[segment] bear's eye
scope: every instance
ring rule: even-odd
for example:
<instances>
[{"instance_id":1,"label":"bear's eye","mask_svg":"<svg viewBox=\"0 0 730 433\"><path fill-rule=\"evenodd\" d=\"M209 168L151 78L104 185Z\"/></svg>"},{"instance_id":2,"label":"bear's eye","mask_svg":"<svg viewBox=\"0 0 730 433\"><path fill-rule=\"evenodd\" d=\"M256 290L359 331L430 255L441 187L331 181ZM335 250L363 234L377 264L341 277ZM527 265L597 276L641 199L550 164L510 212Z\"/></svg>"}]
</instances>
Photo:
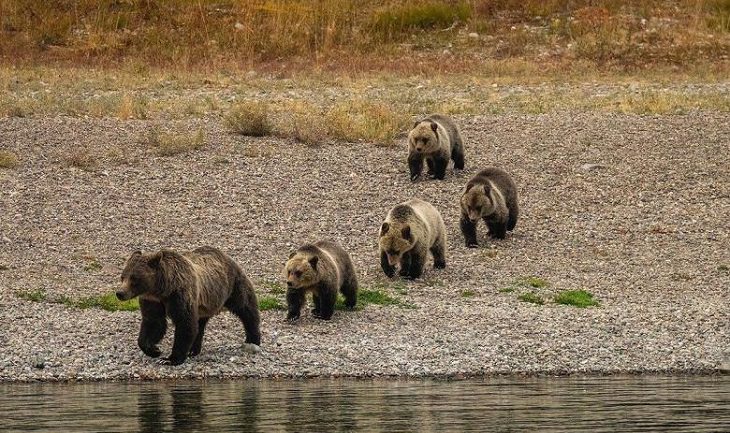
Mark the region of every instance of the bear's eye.
<instances>
[{"instance_id":1,"label":"bear's eye","mask_svg":"<svg viewBox=\"0 0 730 433\"><path fill-rule=\"evenodd\" d=\"M296 278L301 277L302 273L302 271L295 271L294 274Z\"/></svg>"}]
</instances>

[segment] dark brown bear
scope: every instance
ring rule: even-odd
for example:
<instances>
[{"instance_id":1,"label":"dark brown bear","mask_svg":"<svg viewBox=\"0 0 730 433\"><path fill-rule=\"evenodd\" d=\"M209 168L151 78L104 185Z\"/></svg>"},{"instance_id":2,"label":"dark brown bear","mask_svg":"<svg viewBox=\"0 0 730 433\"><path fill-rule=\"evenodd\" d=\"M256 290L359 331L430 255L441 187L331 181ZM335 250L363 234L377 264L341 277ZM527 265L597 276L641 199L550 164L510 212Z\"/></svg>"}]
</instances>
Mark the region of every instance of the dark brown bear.
<instances>
[{"instance_id":1,"label":"dark brown bear","mask_svg":"<svg viewBox=\"0 0 730 433\"><path fill-rule=\"evenodd\" d=\"M142 318L138 344L144 353L152 357L159 357L161 353L157 345L165 335L167 324L166 317L170 317L175 327L174 341L171 355L164 360L175 366L184 362L188 355L194 356L200 353L205 328L210 317L219 313L224 307L240 318L243 323L246 334L246 343L260 345L260 322L257 299L252 284L232 258L214 247L202 247L192 251L180 253L167 249L152 253L134 252L127 262L121 276L122 289L116 292L117 299L126 300L138 296Z\"/></svg>"},{"instance_id":2,"label":"dark brown bear","mask_svg":"<svg viewBox=\"0 0 730 433\"><path fill-rule=\"evenodd\" d=\"M463 192L460 200L461 214L460 226L465 239L466 246L472 248L477 247L476 227L479 219L483 220L488 228L490 237L498 239L504 239L507 231L511 231L515 228L519 214L517 186L511 176L505 171L495 167L490 167L481 171L469 180Z\"/></svg>"}]
</instances>

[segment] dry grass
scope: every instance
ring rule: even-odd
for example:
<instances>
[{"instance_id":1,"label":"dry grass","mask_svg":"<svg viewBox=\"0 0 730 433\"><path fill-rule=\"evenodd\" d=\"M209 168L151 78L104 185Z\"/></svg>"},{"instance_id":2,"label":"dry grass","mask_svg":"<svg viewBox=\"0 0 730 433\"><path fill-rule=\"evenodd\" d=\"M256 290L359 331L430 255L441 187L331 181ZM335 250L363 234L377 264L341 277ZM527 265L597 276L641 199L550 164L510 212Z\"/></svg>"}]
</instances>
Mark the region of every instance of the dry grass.
<instances>
[{"instance_id":1,"label":"dry grass","mask_svg":"<svg viewBox=\"0 0 730 433\"><path fill-rule=\"evenodd\" d=\"M376 0L364 3L353 0L287 0L217 1L81 0L73 2L17 0L0 5L0 57L6 62L85 64L135 68L143 75L150 65L171 68L227 68L240 66L277 71L336 69L352 72L388 70L423 74L467 72L486 62L503 59L521 59L538 64L537 70L556 67L567 71L584 63L603 68L634 71L646 65L667 65L691 69L698 62L725 62L727 72L727 53L730 46L730 0L631 1L627 0L452 0L448 2L429 0ZM120 106L122 112L134 113L133 103ZM476 38L467 36L473 32L479 33Z\"/></svg>"},{"instance_id":2,"label":"dry grass","mask_svg":"<svg viewBox=\"0 0 730 433\"><path fill-rule=\"evenodd\" d=\"M230 131L241 135L258 137L271 135L273 129L273 125L269 117L269 108L264 102L250 101L249 102L239 103L233 106L225 118L225 123Z\"/></svg>"},{"instance_id":3,"label":"dry grass","mask_svg":"<svg viewBox=\"0 0 730 433\"><path fill-rule=\"evenodd\" d=\"M19 163L17 156L13 152L4 150L0 150L0 168L5 169L12 169L16 167Z\"/></svg>"},{"instance_id":4,"label":"dry grass","mask_svg":"<svg viewBox=\"0 0 730 433\"><path fill-rule=\"evenodd\" d=\"M62 155L63 162L66 166L80 169L86 171L93 171L98 165L98 161L96 157L92 152L85 148L75 148Z\"/></svg>"},{"instance_id":5,"label":"dry grass","mask_svg":"<svg viewBox=\"0 0 730 433\"><path fill-rule=\"evenodd\" d=\"M198 150L205 146L206 139L204 131L201 128L194 132L184 132L178 133L164 132L158 129L152 129L149 133L147 142L155 148L155 153L159 156L172 156L190 152L194 150Z\"/></svg>"}]
</instances>

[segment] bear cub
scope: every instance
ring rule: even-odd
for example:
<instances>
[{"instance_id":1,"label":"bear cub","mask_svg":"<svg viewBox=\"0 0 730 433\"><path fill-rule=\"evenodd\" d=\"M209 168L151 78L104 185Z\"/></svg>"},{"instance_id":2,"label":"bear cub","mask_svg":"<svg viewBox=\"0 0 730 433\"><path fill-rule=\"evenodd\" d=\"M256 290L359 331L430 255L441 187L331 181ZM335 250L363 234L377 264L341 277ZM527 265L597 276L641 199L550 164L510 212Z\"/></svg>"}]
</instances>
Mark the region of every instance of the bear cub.
<instances>
[{"instance_id":1,"label":"bear cub","mask_svg":"<svg viewBox=\"0 0 730 433\"><path fill-rule=\"evenodd\" d=\"M464 169L464 147L460 132L453 120L443 115L433 114L415 123L408 136L408 160L411 181L415 181L421 174L423 167L423 159L427 160L428 174L439 180L444 179L447 167L450 159L454 160L454 168L459 169Z\"/></svg>"},{"instance_id":2,"label":"bear cub","mask_svg":"<svg viewBox=\"0 0 730 433\"><path fill-rule=\"evenodd\" d=\"M213 247L201 247L189 252L178 252L166 249L151 253L134 252L127 261L121 276L121 289L116 292L117 299L128 300L138 296L142 318L138 341L139 348L147 355L154 358L161 356L161 351L157 346L167 331L167 316L175 326L174 340L171 355L164 359L168 364L179 365L189 356L200 354L205 328L210 318L219 313L224 307L240 318L246 333L245 343L260 345L260 320L257 299L251 282L231 257Z\"/></svg>"},{"instance_id":3,"label":"bear cub","mask_svg":"<svg viewBox=\"0 0 730 433\"><path fill-rule=\"evenodd\" d=\"M422 275L429 250L433 256L435 268L445 268L446 233L445 224L438 210L429 203L419 199L411 199L392 208L381 226L379 236L379 246L381 258L381 267L386 276L390 278L395 277L395 266L400 264L400 276L410 279L417 279Z\"/></svg>"},{"instance_id":4,"label":"bear cub","mask_svg":"<svg viewBox=\"0 0 730 433\"><path fill-rule=\"evenodd\" d=\"M476 228L479 218L483 219L489 230L489 235L493 238L504 239L507 231L512 231L516 225L519 212L517 187L514 181L508 173L496 167L491 167L477 173L467 184L460 199L461 213L460 226L465 239L466 246L472 248L477 247Z\"/></svg>"},{"instance_id":5,"label":"bear cub","mask_svg":"<svg viewBox=\"0 0 730 433\"><path fill-rule=\"evenodd\" d=\"M325 320L330 320L334 312L338 290L343 294L346 306L351 309L355 307L357 300L358 283L353 264L347 252L336 243L329 241L319 241L312 244L305 244L290 255L284 270L287 281L287 297L288 311L287 320L294 323L300 316L300 312L306 301L306 294L311 291L314 307L311 311L314 317Z\"/></svg>"}]
</instances>

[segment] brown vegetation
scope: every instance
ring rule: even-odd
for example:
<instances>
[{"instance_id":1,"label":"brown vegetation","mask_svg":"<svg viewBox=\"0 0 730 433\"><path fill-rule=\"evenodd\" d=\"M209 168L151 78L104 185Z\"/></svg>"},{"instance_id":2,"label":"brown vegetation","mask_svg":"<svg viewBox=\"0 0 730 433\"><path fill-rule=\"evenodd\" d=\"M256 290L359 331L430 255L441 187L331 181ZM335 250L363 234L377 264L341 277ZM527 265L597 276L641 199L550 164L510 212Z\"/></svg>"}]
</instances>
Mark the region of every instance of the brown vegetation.
<instances>
[{"instance_id":1,"label":"brown vegetation","mask_svg":"<svg viewBox=\"0 0 730 433\"><path fill-rule=\"evenodd\" d=\"M292 0L212 1L156 0L46 0L18 0L0 3L0 57L7 63L48 63L101 65L105 66L136 65L142 74L147 66L223 68L223 67L272 68L278 71L315 67L342 71L401 70L406 73L467 71L490 62L508 59L522 59L569 68L581 62L621 70L634 69L648 65L669 65L680 68L702 61L728 63L730 24L730 0L640 0L498 0L418 1ZM132 117L140 117L132 105L121 106Z\"/></svg>"}]
</instances>

